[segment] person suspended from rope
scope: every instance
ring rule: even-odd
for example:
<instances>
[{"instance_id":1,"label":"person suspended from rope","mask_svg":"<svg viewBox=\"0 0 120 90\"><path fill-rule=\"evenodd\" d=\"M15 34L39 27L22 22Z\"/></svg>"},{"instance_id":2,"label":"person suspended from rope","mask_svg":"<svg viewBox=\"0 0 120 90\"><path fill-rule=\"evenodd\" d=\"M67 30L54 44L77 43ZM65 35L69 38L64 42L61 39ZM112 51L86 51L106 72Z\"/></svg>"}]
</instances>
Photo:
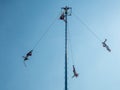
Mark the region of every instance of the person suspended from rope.
<instances>
[{"instance_id":1,"label":"person suspended from rope","mask_svg":"<svg viewBox=\"0 0 120 90\"><path fill-rule=\"evenodd\" d=\"M105 47L110 53L111 51L111 50L107 44L106 43L107 39L106 38L104 42L102 42L104 48Z\"/></svg>"},{"instance_id":2,"label":"person suspended from rope","mask_svg":"<svg viewBox=\"0 0 120 90\"><path fill-rule=\"evenodd\" d=\"M33 56L32 55L33 50L29 51L26 55L27 56L23 56L24 60L24 61L29 60L29 58L28 60L29 56Z\"/></svg>"},{"instance_id":3,"label":"person suspended from rope","mask_svg":"<svg viewBox=\"0 0 120 90\"><path fill-rule=\"evenodd\" d=\"M77 77L78 77L79 74L76 72L74 65L73 66L73 72L74 76L73 74L72 78Z\"/></svg>"}]
</instances>

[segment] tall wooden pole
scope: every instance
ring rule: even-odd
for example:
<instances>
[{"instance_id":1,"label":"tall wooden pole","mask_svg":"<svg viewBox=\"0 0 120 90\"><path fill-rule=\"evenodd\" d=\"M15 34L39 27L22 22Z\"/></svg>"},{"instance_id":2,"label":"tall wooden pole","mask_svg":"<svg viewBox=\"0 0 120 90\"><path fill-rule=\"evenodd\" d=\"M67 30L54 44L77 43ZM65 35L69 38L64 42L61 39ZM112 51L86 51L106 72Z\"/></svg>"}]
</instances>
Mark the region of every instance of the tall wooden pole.
<instances>
[{"instance_id":1,"label":"tall wooden pole","mask_svg":"<svg viewBox=\"0 0 120 90\"><path fill-rule=\"evenodd\" d=\"M64 18L65 24L65 90L68 90L68 86L67 88L68 85L67 78L67 25L68 21L67 23L67 18L69 10L70 9L72 8L65 6L67 7L62 8L64 11L65 20Z\"/></svg>"}]
</instances>

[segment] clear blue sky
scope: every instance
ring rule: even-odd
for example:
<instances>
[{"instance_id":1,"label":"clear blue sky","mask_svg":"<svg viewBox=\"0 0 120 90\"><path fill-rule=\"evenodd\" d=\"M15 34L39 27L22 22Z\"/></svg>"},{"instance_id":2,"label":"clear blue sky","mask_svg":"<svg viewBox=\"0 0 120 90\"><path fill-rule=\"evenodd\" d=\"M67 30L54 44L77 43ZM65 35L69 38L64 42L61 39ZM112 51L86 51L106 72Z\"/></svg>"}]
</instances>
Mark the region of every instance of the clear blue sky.
<instances>
[{"instance_id":1,"label":"clear blue sky","mask_svg":"<svg viewBox=\"0 0 120 90\"><path fill-rule=\"evenodd\" d=\"M66 4L72 7L73 14L69 18L69 28L72 47L71 46L73 55L70 54L70 50L68 50L68 89L71 90L120 90L120 0L0 0L0 90L64 90L64 22L60 21L58 15L60 14L61 8L65 6ZM27 63L27 68L24 67L23 60L22 56L26 54L30 50L31 50L39 39L49 26L54 20L56 20L50 29L50 30L35 49L33 55ZM88 31L86 27L75 18L75 14L86 23L98 36L103 42L106 37L108 39L107 43L111 48L112 52L110 53L104 48L102 46L101 42L92 34ZM79 77L73 79L71 78L73 74L72 69L73 62L72 61L72 56L73 56L74 63L76 67L77 72L79 73Z\"/></svg>"}]
</instances>

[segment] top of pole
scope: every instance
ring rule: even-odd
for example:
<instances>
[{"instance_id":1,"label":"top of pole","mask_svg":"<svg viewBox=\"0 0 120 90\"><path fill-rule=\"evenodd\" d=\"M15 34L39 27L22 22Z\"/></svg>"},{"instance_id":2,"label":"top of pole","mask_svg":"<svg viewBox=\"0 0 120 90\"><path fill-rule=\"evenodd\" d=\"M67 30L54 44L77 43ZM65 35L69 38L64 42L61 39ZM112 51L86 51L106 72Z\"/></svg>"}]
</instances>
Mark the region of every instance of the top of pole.
<instances>
[{"instance_id":1,"label":"top of pole","mask_svg":"<svg viewBox=\"0 0 120 90\"><path fill-rule=\"evenodd\" d=\"M64 11L64 14L68 15L66 16L71 16L72 10L72 8L67 6L61 8L62 10L62 14Z\"/></svg>"}]
</instances>

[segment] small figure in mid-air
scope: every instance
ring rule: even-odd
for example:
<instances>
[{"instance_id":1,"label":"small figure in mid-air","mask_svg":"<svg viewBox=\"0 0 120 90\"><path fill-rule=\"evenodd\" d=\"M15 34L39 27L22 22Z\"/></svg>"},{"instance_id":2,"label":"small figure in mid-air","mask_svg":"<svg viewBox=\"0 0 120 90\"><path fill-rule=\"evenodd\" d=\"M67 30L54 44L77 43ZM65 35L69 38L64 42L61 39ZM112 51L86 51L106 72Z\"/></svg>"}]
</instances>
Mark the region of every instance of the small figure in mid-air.
<instances>
[{"instance_id":1,"label":"small figure in mid-air","mask_svg":"<svg viewBox=\"0 0 120 90\"><path fill-rule=\"evenodd\" d=\"M72 78L77 77L78 77L79 74L76 72L74 65L73 66L73 72L74 76L73 74Z\"/></svg>"},{"instance_id":2,"label":"small figure in mid-air","mask_svg":"<svg viewBox=\"0 0 120 90\"><path fill-rule=\"evenodd\" d=\"M23 55L24 61L25 62L23 62L26 68L26 66L25 61L28 60L29 60L29 56L33 56L32 55L33 50L29 51L24 57Z\"/></svg>"},{"instance_id":3,"label":"small figure in mid-air","mask_svg":"<svg viewBox=\"0 0 120 90\"><path fill-rule=\"evenodd\" d=\"M106 38L104 42L102 42L104 48L105 47L110 53L111 51L111 50L107 44L106 43L107 39Z\"/></svg>"},{"instance_id":4,"label":"small figure in mid-air","mask_svg":"<svg viewBox=\"0 0 120 90\"><path fill-rule=\"evenodd\" d=\"M32 56L32 54L33 50L29 51L26 55L27 56L23 56L24 60L24 61L29 60L28 57L31 56Z\"/></svg>"}]
</instances>

